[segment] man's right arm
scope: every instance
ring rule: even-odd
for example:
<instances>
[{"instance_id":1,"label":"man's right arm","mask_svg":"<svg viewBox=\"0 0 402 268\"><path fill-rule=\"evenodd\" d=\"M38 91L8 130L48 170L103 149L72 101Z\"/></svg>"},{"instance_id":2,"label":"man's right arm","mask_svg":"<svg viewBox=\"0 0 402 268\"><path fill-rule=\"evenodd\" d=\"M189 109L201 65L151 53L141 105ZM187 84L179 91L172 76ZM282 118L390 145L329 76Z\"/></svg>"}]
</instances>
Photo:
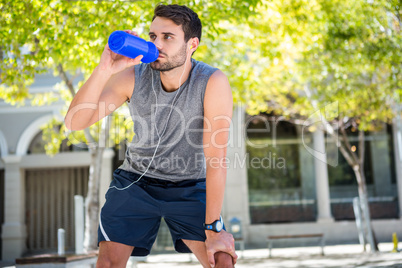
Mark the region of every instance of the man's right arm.
<instances>
[{"instance_id":1,"label":"man's right arm","mask_svg":"<svg viewBox=\"0 0 402 268\"><path fill-rule=\"evenodd\" d=\"M68 129L73 130L83 130L111 113L131 97L134 87L135 82L134 69L134 65L139 64L142 56L132 59L115 53L111 51L107 44L102 54L99 65L95 69L89 78L79 90L74 97L71 103L68 111L65 117L65 124ZM131 34L138 35L132 31L125 31Z\"/></svg>"},{"instance_id":2,"label":"man's right arm","mask_svg":"<svg viewBox=\"0 0 402 268\"><path fill-rule=\"evenodd\" d=\"M90 126L111 113L125 102L129 98L130 94L129 92L133 90L135 81L133 67L127 69L119 73L112 75L106 71L102 70L97 66L89 78L76 94L71 103L68 111L65 117L65 123L67 128L71 130L81 130Z\"/></svg>"}]
</instances>

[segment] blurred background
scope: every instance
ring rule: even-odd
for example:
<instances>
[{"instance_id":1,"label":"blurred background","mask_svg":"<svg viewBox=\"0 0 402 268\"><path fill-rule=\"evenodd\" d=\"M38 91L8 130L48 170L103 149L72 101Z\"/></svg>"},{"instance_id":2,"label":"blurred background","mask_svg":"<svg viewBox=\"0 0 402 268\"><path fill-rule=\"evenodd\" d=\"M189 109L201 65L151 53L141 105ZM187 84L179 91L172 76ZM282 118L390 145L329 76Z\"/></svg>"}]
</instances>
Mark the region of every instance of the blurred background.
<instances>
[{"instance_id":1,"label":"blurred background","mask_svg":"<svg viewBox=\"0 0 402 268\"><path fill-rule=\"evenodd\" d=\"M228 150L228 173L223 216L228 227L235 222L239 240L249 248L266 247L267 236L323 234L327 244L369 243L373 251L377 242L391 242L393 233L402 237L402 141L401 2L396 0L336 0L208 1L164 1L164 3L185 4L198 13L203 25L201 43L193 57L222 70L229 77L235 105ZM123 161L126 145L133 138L132 123L125 105L104 120L83 131L70 132L64 126L63 119L72 98L97 65L108 37L115 30L133 29L146 40L154 8L161 1L127 1L19 0L10 2L2 0L0 4L0 193L0 259L8 260L36 254L57 252L57 229L65 229L65 250L72 253L76 251L76 236L74 195L85 197L85 232L84 247L86 251L96 250L97 215L101 206L113 172ZM171 251L173 247L166 225L162 224L153 252ZM280 246L301 246L316 243L307 237L299 239L277 241ZM353 206L355 196L360 202Z\"/></svg>"}]
</instances>

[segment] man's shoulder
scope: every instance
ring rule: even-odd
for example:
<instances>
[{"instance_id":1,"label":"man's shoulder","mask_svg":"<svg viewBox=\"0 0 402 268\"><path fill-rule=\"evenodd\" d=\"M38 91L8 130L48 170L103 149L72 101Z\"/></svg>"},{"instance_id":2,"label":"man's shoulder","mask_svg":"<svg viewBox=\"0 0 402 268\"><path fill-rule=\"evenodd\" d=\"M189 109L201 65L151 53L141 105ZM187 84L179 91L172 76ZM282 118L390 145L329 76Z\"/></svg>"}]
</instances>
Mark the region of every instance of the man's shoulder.
<instances>
[{"instance_id":1,"label":"man's shoulder","mask_svg":"<svg viewBox=\"0 0 402 268\"><path fill-rule=\"evenodd\" d=\"M214 73L215 71L219 70L219 69L208 64L202 61L197 61L199 60L192 59L194 66L194 71L200 73L209 73L210 75Z\"/></svg>"},{"instance_id":2,"label":"man's shoulder","mask_svg":"<svg viewBox=\"0 0 402 268\"><path fill-rule=\"evenodd\" d=\"M134 66L134 70L136 75L142 75L149 65L149 63L142 63L141 61L141 63Z\"/></svg>"}]
</instances>

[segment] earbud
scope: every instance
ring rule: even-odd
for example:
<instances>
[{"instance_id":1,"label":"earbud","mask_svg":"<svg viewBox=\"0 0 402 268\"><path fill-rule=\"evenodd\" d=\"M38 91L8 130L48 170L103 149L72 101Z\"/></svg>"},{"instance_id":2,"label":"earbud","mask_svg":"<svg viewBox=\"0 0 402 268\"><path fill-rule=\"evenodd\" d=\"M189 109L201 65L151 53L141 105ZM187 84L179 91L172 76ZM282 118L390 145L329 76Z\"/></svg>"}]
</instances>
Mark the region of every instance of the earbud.
<instances>
[{"instance_id":1,"label":"earbud","mask_svg":"<svg viewBox=\"0 0 402 268\"><path fill-rule=\"evenodd\" d=\"M194 47L191 45L190 48L191 49Z\"/></svg>"}]
</instances>

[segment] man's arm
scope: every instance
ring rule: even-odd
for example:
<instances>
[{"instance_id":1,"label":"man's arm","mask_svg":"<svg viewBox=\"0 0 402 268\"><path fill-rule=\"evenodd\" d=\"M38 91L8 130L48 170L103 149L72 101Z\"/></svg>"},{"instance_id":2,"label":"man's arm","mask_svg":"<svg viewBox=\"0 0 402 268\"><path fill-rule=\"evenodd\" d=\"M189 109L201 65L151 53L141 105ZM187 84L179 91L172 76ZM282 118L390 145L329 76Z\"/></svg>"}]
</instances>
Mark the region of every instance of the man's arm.
<instances>
[{"instance_id":1,"label":"man's arm","mask_svg":"<svg viewBox=\"0 0 402 268\"><path fill-rule=\"evenodd\" d=\"M68 111L65 117L65 124L68 129L73 130L81 130L86 128L108 115L123 104L131 95L134 88L135 79L134 75L133 66L140 63L142 56L132 59L117 54L111 51L108 45L106 44L99 63L89 78L79 90L74 97L71 103ZM132 31L125 31L131 34L138 35Z\"/></svg>"},{"instance_id":2,"label":"man's arm","mask_svg":"<svg viewBox=\"0 0 402 268\"><path fill-rule=\"evenodd\" d=\"M209 79L206 90L204 100L204 127L203 142L207 168L206 177L206 223L211 223L220 218L226 181L226 152L233 107L233 102L230 85L227 78L224 73L218 70ZM213 231L205 230L207 238L206 243L208 258L211 265L214 266L214 256L215 252L223 251L231 254L236 263L237 256L234 249L234 241L232 235L223 230L217 234Z\"/></svg>"}]
</instances>

